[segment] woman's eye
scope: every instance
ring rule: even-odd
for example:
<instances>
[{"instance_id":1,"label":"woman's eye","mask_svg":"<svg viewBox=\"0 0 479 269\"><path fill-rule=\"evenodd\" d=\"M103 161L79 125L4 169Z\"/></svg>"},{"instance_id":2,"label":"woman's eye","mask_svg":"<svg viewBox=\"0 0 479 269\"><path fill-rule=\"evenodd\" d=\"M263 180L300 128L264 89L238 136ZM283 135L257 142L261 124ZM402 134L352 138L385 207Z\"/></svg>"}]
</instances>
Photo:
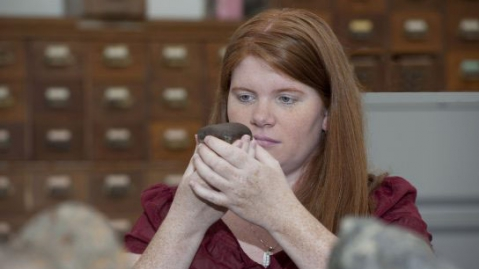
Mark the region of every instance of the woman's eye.
<instances>
[{"instance_id":1,"label":"woman's eye","mask_svg":"<svg viewBox=\"0 0 479 269\"><path fill-rule=\"evenodd\" d=\"M239 94L238 97L239 101L244 102L249 102L253 100L253 96L248 94Z\"/></svg>"},{"instance_id":2,"label":"woman's eye","mask_svg":"<svg viewBox=\"0 0 479 269\"><path fill-rule=\"evenodd\" d=\"M280 96L279 99L280 102L286 104L293 104L295 100L291 97L287 96Z\"/></svg>"}]
</instances>

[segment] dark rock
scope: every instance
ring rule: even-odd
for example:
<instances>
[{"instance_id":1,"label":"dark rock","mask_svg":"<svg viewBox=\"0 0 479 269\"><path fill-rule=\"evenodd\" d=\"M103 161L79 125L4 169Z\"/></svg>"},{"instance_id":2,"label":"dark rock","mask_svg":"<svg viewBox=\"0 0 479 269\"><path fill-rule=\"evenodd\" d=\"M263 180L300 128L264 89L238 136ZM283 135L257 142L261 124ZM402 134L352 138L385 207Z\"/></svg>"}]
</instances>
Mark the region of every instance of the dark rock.
<instances>
[{"instance_id":1,"label":"dark rock","mask_svg":"<svg viewBox=\"0 0 479 269\"><path fill-rule=\"evenodd\" d=\"M252 138L252 133L250 129L246 126L242 124L238 123L223 123L221 124L208 125L200 129L197 134L198 136L199 142L203 142L204 138L208 135L211 135L221 139L229 143L232 143L238 139L239 139L244 135L248 135Z\"/></svg>"}]
</instances>

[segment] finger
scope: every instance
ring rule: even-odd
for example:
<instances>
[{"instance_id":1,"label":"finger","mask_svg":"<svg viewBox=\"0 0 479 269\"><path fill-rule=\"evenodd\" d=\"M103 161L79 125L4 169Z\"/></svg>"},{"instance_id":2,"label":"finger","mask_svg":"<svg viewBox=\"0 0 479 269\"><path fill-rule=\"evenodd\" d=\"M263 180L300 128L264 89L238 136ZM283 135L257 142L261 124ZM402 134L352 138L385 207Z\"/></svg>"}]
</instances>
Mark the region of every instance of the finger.
<instances>
[{"instance_id":1,"label":"finger","mask_svg":"<svg viewBox=\"0 0 479 269\"><path fill-rule=\"evenodd\" d=\"M265 164L269 166L276 166L278 163L278 161L272 156L263 148L259 145L256 144L255 149L255 158L260 162Z\"/></svg>"},{"instance_id":2,"label":"finger","mask_svg":"<svg viewBox=\"0 0 479 269\"><path fill-rule=\"evenodd\" d=\"M241 139L242 143L242 147L240 147L244 150L242 151L249 152L251 141L251 139L249 135L243 135Z\"/></svg>"},{"instance_id":3,"label":"finger","mask_svg":"<svg viewBox=\"0 0 479 269\"><path fill-rule=\"evenodd\" d=\"M227 199L225 195L213 189L205 182L201 179L190 180L189 185L194 193L199 197L213 204L220 206L226 206L227 202L226 204Z\"/></svg>"},{"instance_id":4,"label":"finger","mask_svg":"<svg viewBox=\"0 0 479 269\"><path fill-rule=\"evenodd\" d=\"M254 140L250 142L248 152L248 156L252 158L254 158L256 154L256 148L257 144L256 140Z\"/></svg>"},{"instance_id":5,"label":"finger","mask_svg":"<svg viewBox=\"0 0 479 269\"><path fill-rule=\"evenodd\" d=\"M209 136L205 138L204 143L206 146L218 156L219 156L228 163L234 167L241 168L245 166L247 155L244 154L245 151L241 148L236 147L232 146L228 143L215 137ZM207 162L210 167L213 167L217 164L213 163ZM212 159L206 159L208 160L216 161L218 160Z\"/></svg>"},{"instance_id":6,"label":"finger","mask_svg":"<svg viewBox=\"0 0 479 269\"><path fill-rule=\"evenodd\" d=\"M208 184L213 188L222 191L227 187L227 179L226 179L222 177L218 174L206 164L203 161L199 155L195 155L193 159L193 163L195 167L196 171L200 178L201 178Z\"/></svg>"}]
</instances>

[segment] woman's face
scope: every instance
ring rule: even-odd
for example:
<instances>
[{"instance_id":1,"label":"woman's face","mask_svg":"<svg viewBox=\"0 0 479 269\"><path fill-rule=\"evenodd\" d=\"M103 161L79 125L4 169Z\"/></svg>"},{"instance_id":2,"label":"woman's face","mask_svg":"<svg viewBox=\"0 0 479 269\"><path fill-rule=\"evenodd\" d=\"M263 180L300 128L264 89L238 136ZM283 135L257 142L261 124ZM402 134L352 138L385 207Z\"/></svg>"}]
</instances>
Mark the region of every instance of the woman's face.
<instances>
[{"instance_id":1,"label":"woman's face","mask_svg":"<svg viewBox=\"0 0 479 269\"><path fill-rule=\"evenodd\" d=\"M316 90L272 69L267 63L258 58L248 56L241 62L233 72L228 98L227 114L230 122L238 122L244 124L250 128L257 143L264 148L279 161L283 170L287 177L296 180L300 173L300 169L311 154L318 147L322 132L327 126L327 120L323 103Z\"/></svg>"}]
</instances>

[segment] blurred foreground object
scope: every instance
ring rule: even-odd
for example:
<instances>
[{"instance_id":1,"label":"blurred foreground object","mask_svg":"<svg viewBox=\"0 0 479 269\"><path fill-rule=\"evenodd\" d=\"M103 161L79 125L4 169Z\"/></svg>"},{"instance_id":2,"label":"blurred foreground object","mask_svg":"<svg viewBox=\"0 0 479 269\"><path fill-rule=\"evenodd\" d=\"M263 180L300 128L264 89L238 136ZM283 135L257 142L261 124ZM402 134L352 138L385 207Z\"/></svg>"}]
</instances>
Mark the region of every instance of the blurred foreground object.
<instances>
[{"instance_id":1,"label":"blurred foreground object","mask_svg":"<svg viewBox=\"0 0 479 269\"><path fill-rule=\"evenodd\" d=\"M339 235L339 239L331 254L328 269L458 269L448 263L437 258L428 244L424 239L401 227L390 225L386 225L379 221L371 218L346 218L341 224Z\"/></svg>"},{"instance_id":2,"label":"blurred foreground object","mask_svg":"<svg viewBox=\"0 0 479 269\"><path fill-rule=\"evenodd\" d=\"M128 269L125 255L114 229L110 226L106 218L100 213L86 205L76 202L67 202L45 211L41 212L27 223L13 241L11 247L8 251L22 253L16 260L25 260L25 262L37 261L38 267L26 267L30 268L89 269ZM42 262L52 266L41 267ZM13 268L25 268L23 267L9 267Z\"/></svg>"}]
</instances>

